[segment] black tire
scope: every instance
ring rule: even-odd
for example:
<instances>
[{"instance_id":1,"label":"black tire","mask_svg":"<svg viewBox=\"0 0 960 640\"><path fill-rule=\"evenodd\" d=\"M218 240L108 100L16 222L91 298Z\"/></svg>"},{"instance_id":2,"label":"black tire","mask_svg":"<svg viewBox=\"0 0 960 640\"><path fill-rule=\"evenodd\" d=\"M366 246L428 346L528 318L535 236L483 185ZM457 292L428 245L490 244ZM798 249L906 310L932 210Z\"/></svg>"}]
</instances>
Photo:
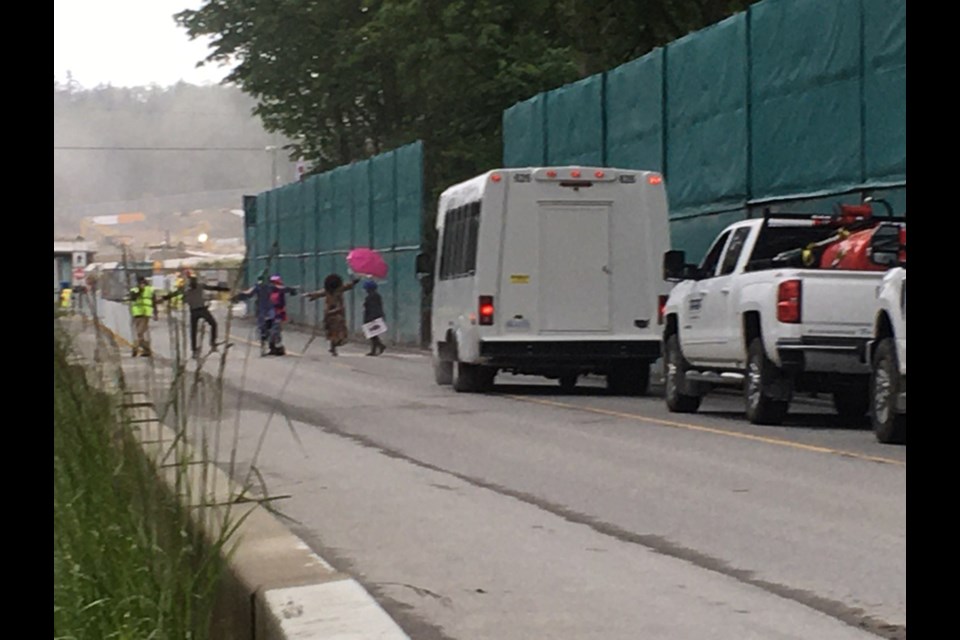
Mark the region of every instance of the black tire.
<instances>
[{"instance_id":1,"label":"black tire","mask_svg":"<svg viewBox=\"0 0 960 640\"><path fill-rule=\"evenodd\" d=\"M649 391L650 377L650 365L647 361L640 363L635 363L615 365L607 375L607 388L610 392L618 395L637 396L645 395Z\"/></svg>"},{"instance_id":2,"label":"black tire","mask_svg":"<svg viewBox=\"0 0 960 640\"><path fill-rule=\"evenodd\" d=\"M870 390L869 377L860 381L845 385L833 391L832 396L834 407L837 413L843 420L858 424L866 424L871 405L870 400Z\"/></svg>"},{"instance_id":3,"label":"black tire","mask_svg":"<svg viewBox=\"0 0 960 640\"><path fill-rule=\"evenodd\" d=\"M497 370L480 365L463 363L458 361L453 364L453 370L452 387L458 392L467 392L474 393L486 391L491 387Z\"/></svg>"},{"instance_id":4,"label":"black tire","mask_svg":"<svg viewBox=\"0 0 960 640\"><path fill-rule=\"evenodd\" d=\"M782 423L788 411L789 401L774 399L764 391L783 375L776 366L766 355L761 338L757 337L751 341L748 349L747 368L744 384L744 390L746 409L746 417L752 424L771 425L778 425Z\"/></svg>"},{"instance_id":5,"label":"black tire","mask_svg":"<svg viewBox=\"0 0 960 640\"><path fill-rule=\"evenodd\" d=\"M559 385L563 391L570 392L574 390L576 386L579 376L576 374L564 374L559 377Z\"/></svg>"},{"instance_id":6,"label":"black tire","mask_svg":"<svg viewBox=\"0 0 960 640\"><path fill-rule=\"evenodd\" d=\"M451 385L453 381L453 364L452 362L440 360L437 356L433 356L433 367L436 384L442 386Z\"/></svg>"},{"instance_id":7,"label":"black tire","mask_svg":"<svg viewBox=\"0 0 960 640\"><path fill-rule=\"evenodd\" d=\"M872 373L870 383L870 416L876 439L883 444L905 444L906 415L896 413L896 400L901 388L901 380L894 341L891 337L880 341L875 350L872 365Z\"/></svg>"},{"instance_id":8,"label":"black tire","mask_svg":"<svg viewBox=\"0 0 960 640\"><path fill-rule=\"evenodd\" d=\"M679 413L694 413L698 410L702 400L702 396L682 394L683 379L690 366L683 356L677 335L673 334L666 341L663 362L663 374L665 389L665 399L669 411Z\"/></svg>"}]
</instances>

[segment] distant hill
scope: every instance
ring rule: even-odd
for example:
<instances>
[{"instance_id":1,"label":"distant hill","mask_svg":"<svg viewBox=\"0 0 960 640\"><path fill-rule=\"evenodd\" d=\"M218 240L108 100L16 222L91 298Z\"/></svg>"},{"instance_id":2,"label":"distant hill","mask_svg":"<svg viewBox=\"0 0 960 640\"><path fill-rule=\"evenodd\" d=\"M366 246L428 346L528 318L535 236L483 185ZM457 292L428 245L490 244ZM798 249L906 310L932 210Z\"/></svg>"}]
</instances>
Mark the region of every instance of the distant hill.
<instances>
[{"instance_id":1,"label":"distant hill","mask_svg":"<svg viewBox=\"0 0 960 640\"><path fill-rule=\"evenodd\" d=\"M296 166L286 156L286 151L270 152L266 148L286 142L265 131L259 119L251 114L255 102L235 87L214 86L202 87L182 83L169 87L118 88L109 86L86 89L70 84L54 83L54 235L79 235L83 218L140 211L148 216L144 226L156 232L177 231L192 210L217 211L241 208L241 196L269 189L274 181L272 174L276 166L279 184L294 180ZM240 219L228 213L226 228L215 232L242 235Z\"/></svg>"}]
</instances>

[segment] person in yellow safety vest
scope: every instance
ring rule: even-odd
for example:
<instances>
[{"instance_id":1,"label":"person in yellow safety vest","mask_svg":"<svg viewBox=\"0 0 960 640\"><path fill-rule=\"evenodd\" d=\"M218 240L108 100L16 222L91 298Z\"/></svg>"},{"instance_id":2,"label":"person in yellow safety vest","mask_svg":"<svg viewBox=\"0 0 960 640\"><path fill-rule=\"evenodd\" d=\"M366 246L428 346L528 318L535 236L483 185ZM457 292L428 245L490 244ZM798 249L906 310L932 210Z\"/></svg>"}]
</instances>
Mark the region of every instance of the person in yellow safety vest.
<instances>
[{"instance_id":1,"label":"person in yellow safety vest","mask_svg":"<svg viewBox=\"0 0 960 640\"><path fill-rule=\"evenodd\" d=\"M72 302L71 300L72 290L66 282L61 283L60 300L60 304L61 310L66 311L71 309Z\"/></svg>"},{"instance_id":2,"label":"person in yellow safety vest","mask_svg":"<svg viewBox=\"0 0 960 640\"><path fill-rule=\"evenodd\" d=\"M173 289L169 297L170 305L170 309L179 310L182 306L184 297L183 294L186 284L185 273L178 273L174 283Z\"/></svg>"},{"instance_id":3,"label":"person in yellow safety vest","mask_svg":"<svg viewBox=\"0 0 960 640\"><path fill-rule=\"evenodd\" d=\"M154 287L150 286L145 276L139 276L138 281L138 286L130 290L131 313L133 317L134 328L136 335L131 355L136 358L139 352L144 358L152 355L150 344L150 337L149 333L151 316L154 320L158 320L158 307Z\"/></svg>"}]
</instances>

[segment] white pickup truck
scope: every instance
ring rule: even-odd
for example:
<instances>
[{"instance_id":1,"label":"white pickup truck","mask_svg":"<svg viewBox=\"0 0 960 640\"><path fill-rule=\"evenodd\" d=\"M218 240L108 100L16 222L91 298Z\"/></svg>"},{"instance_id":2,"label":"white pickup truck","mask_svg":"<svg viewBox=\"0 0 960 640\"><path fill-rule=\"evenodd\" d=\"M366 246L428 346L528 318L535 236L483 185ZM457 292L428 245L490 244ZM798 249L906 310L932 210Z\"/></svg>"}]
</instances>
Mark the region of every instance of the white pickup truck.
<instances>
[{"instance_id":1,"label":"white pickup truck","mask_svg":"<svg viewBox=\"0 0 960 640\"><path fill-rule=\"evenodd\" d=\"M688 265L683 251L668 251L664 257L664 279L678 283L669 295L664 313L664 376L667 407L674 412L697 412L703 396L717 386L743 386L747 419L756 424L781 424L795 392L831 392L837 412L846 419L862 421L870 411L870 365L867 350L874 336L876 290L884 276L884 271L825 269L797 260L803 249L827 242L839 232L827 216L791 214L766 214L760 219L750 219L733 224L721 232L699 265Z\"/></svg>"},{"instance_id":2,"label":"white pickup truck","mask_svg":"<svg viewBox=\"0 0 960 640\"><path fill-rule=\"evenodd\" d=\"M899 265L886 272L876 294L876 300L873 310L875 320L873 338L868 347L868 356L872 366L870 393L871 406L870 413L874 431L878 441L884 443L905 443L906 435L906 292L905 227L902 232L897 228L895 245L882 247L880 233L875 236L873 252L876 261Z\"/></svg>"}]
</instances>

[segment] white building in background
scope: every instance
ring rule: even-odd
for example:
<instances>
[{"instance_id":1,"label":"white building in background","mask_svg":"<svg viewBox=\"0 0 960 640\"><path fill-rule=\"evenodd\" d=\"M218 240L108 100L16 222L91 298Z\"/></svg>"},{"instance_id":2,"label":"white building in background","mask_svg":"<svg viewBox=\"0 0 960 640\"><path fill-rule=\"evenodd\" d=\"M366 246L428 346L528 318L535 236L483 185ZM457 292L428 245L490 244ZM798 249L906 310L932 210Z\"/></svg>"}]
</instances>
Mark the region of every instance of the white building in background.
<instances>
[{"instance_id":1,"label":"white building in background","mask_svg":"<svg viewBox=\"0 0 960 640\"><path fill-rule=\"evenodd\" d=\"M86 267L94 260L96 243L86 241L60 241L54 240L54 290L58 291L61 287L61 283L68 282L72 286L83 280Z\"/></svg>"}]
</instances>

